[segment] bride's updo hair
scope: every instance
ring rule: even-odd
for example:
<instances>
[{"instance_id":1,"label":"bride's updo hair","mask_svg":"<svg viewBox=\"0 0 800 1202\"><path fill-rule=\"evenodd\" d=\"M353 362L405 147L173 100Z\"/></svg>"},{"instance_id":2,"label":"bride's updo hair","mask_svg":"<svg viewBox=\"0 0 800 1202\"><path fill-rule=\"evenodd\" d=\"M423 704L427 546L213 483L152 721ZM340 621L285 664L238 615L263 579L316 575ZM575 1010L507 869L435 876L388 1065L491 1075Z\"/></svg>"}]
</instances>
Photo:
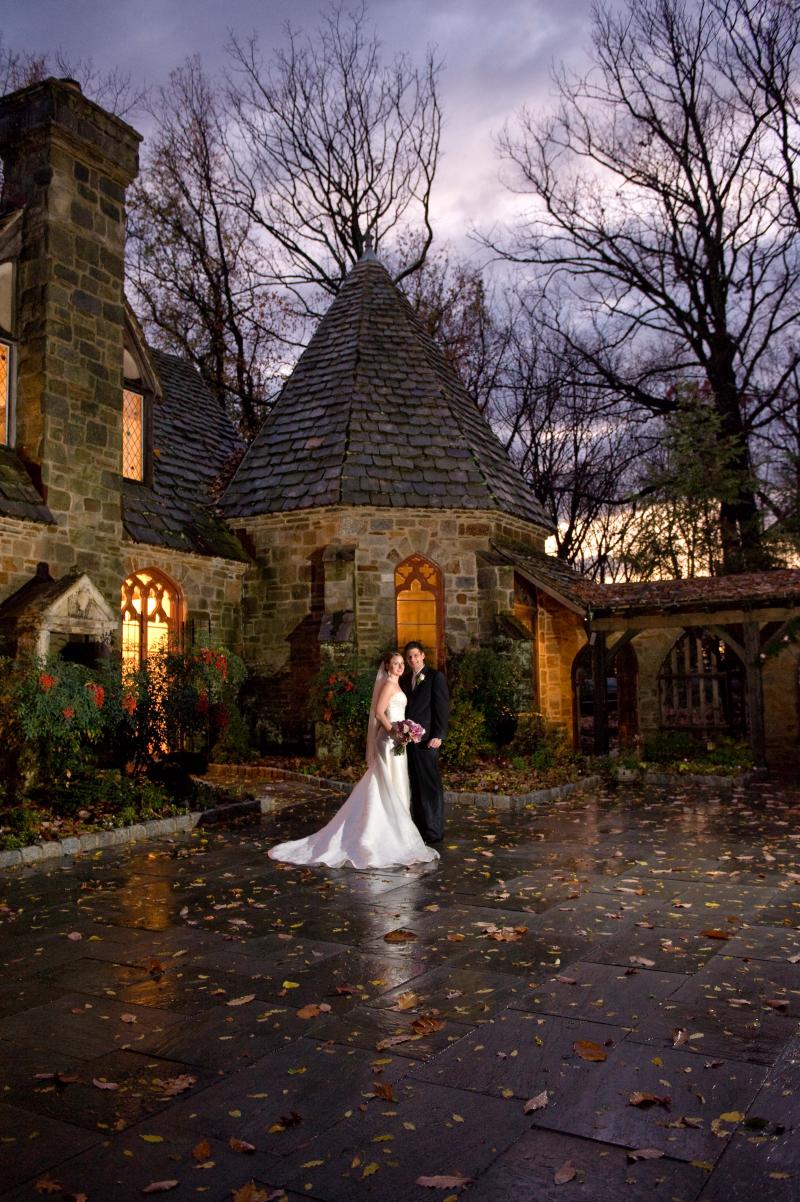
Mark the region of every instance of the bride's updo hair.
<instances>
[{"instance_id":1,"label":"bride's updo hair","mask_svg":"<svg viewBox=\"0 0 800 1202\"><path fill-rule=\"evenodd\" d=\"M381 661L381 665L383 669L388 675L392 660L397 657L403 660L403 657L401 652L397 650L393 650L384 655Z\"/></svg>"}]
</instances>

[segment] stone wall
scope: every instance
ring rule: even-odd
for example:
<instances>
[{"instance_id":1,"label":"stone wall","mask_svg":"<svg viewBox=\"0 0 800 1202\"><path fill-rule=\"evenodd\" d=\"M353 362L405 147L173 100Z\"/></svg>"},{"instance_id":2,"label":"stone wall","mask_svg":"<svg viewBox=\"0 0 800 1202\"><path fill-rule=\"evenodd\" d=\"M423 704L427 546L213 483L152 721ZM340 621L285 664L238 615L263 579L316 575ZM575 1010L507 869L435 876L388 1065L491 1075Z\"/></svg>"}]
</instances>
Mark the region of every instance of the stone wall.
<instances>
[{"instance_id":1,"label":"stone wall","mask_svg":"<svg viewBox=\"0 0 800 1202\"><path fill-rule=\"evenodd\" d=\"M288 710L300 711L320 658L319 635L327 603L354 610L351 646L365 656L376 656L395 642L395 566L415 552L432 560L443 572L445 637L448 650L458 653L483 638L478 553L487 550L491 539L503 539L542 549L544 533L519 520L492 513L374 508L345 506L262 516L237 523L257 561L245 574L243 601L243 644L245 657L262 677L269 679L270 705L285 718ZM344 549L342 556L330 552L337 545Z\"/></svg>"},{"instance_id":2,"label":"stone wall","mask_svg":"<svg viewBox=\"0 0 800 1202\"><path fill-rule=\"evenodd\" d=\"M793 643L784 647L778 656L766 658L763 669L764 709L767 761L770 766L798 769L800 762L800 648Z\"/></svg>"},{"instance_id":3,"label":"stone wall","mask_svg":"<svg viewBox=\"0 0 800 1202\"><path fill-rule=\"evenodd\" d=\"M540 709L549 722L563 730L568 740L573 743L575 735L575 720L572 681L572 668L575 658L587 641L583 619L538 589L538 602L537 643L540 690Z\"/></svg>"},{"instance_id":4,"label":"stone wall","mask_svg":"<svg viewBox=\"0 0 800 1202\"><path fill-rule=\"evenodd\" d=\"M197 636L210 629L211 637L240 654L242 650L241 623L241 605L242 577L246 568L245 564L217 558L205 557L137 544L125 544L123 548L124 577L139 570L158 569L178 586L184 602L183 620L193 624ZM119 584L113 603L119 606Z\"/></svg>"},{"instance_id":5,"label":"stone wall","mask_svg":"<svg viewBox=\"0 0 800 1202\"><path fill-rule=\"evenodd\" d=\"M59 80L47 80L0 100L0 150L5 168L4 199L10 205L24 204L22 250L18 266L17 303L19 353L16 414L18 454L27 462L60 529L50 555L40 555L64 571L72 568L90 573L103 592L111 595L120 577L122 527L120 493L125 189L137 172L139 134L83 97L76 86Z\"/></svg>"}]
</instances>

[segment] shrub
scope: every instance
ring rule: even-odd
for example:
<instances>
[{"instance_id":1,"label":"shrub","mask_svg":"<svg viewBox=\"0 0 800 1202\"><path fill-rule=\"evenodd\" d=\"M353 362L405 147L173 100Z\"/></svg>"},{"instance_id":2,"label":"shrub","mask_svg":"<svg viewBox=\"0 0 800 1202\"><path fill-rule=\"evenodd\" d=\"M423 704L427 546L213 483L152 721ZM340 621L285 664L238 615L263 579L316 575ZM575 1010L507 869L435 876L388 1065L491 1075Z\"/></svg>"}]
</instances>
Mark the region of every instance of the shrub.
<instances>
[{"instance_id":1,"label":"shrub","mask_svg":"<svg viewBox=\"0 0 800 1202\"><path fill-rule=\"evenodd\" d=\"M487 750L489 743L484 716L470 701L464 698L457 698L451 706L447 737L442 746L441 755L444 762L449 766L455 768L465 768L470 766L478 756Z\"/></svg>"},{"instance_id":2,"label":"shrub","mask_svg":"<svg viewBox=\"0 0 800 1202\"><path fill-rule=\"evenodd\" d=\"M514 737L517 721L517 712L524 699L524 685L517 667L509 656L488 648L464 652L450 663L453 700L464 698L483 715L488 738L497 745L506 744Z\"/></svg>"},{"instance_id":3,"label":"shrub","mask_svg":"<svg viewBox=\"0 0 800 1202\"><path fill-rule=\"evenodd\" d=\"M323 729L318 740L327 754L338 764L354 764L363 762L371 701L377 669L355 658L345 663L321 669L312 683L309 695L308 717Z\"/></svg>"},{"instance_id":4,"label":"shrub","mask_svg":"<svg viewBox=\"0 0 800 1202\"><path fill-rule=\"evenodd\" d=\"M677 761L695 759L702 755L704 748L697 738L688 733L678 731L660 730L654 732L648 736L645 742L643 757L645 761L655 763L669 763Z\"/></svg>"},{"instance_id":5,"label":"shrub","mask_svg":"<svg viewBox=\"0 0 800 1202\"><path fill-rule=\"evenodd\" d=\"M517 726L509 750L512 755L519 757L529 757L533 755L547 738L547 724L545 718L538 712L528 712L518 715Z\"/></svg>"}]
</instances>

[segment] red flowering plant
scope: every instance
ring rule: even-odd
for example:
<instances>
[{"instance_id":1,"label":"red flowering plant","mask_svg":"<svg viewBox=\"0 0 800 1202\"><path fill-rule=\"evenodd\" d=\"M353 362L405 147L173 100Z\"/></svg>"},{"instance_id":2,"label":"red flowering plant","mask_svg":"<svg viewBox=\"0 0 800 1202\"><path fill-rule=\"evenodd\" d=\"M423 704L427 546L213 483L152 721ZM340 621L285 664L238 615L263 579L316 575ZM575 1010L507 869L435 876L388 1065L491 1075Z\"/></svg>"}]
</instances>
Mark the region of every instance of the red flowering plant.
<instances>
[{"instance_id":1,"label":"red flowering plant","mask_svg":"<svg viewBox=\"0 0 800 1202\"><path fill-rule=\"evenodd\" d=\"M344 765L363 762L368 719L376 671L376 667L355 657L327 665L320 669L309 690L308 716L316 726L318 750L323 751Z\"/></svg>"},{"instance_id":2,"label":"red flowering plant","mask_svg":"<svg viewBox=\"0 0 800 1202\"><path fill-rule=\"evenodd\" d=\"M121 705L124 718L124 729L130 743L129 757L136 769L175 751L206 752L227 727L231 712L235 709L238 690L246 674L245 665L239 656L219 645L203 644L181 651L164 649L153 654L141 668L125 675Z\"/></svg>"},{"instance_id":3,"label":"red flowering plant","mask_svg":"<svg viewBox=\"0 0 800 1202\"><path fill-rule=\"evenodd\" d=\"M92 758L104 737L116 724L119 712L117 695L120 691L108 662L101 661L97 668L92 669L51 656L43 660L34 656L6 662L4 674L5 687L0 702L3 716L0 720L6 749L11 745L25 764L24 773L30 779L53 784L68 779Z\"/></svg>"}]
</instances>

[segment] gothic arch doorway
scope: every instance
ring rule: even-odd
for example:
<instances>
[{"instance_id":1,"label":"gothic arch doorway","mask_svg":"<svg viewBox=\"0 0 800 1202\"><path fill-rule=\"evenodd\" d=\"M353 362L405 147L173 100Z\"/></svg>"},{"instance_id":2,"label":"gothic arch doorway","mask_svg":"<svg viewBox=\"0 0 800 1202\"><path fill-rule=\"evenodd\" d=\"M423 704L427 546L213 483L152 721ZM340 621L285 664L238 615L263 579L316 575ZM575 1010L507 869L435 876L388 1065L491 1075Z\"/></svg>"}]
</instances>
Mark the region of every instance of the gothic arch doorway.
<instances>
[{"instance_id":1,"label":"gothic arch doorway","mask_svg":"<svg viewBox=\"0 0 800 1202\"><path fill-rule=\"evenodd\" d=\"M178 649L181 640L182 597L178 586L157 569L149 568L132 573L123 583L121 590L122 646L124 668L135 671L155 652L168 649Z\"/></svg>"},{"instance_id":2,"label":"gothic arch doorway","mask_svg":"<svg viewBox=\"0 0 800 1202\"><path fill-rule=\"evenodd\" d=\"M412 554L395 567L395 605L397 646L402 649L407 642L418 639L428 649L429 659L433 666L442 666L444 659L444 603L442 573L438 566L420 554Z\"/></svg>"}]
</instances>

